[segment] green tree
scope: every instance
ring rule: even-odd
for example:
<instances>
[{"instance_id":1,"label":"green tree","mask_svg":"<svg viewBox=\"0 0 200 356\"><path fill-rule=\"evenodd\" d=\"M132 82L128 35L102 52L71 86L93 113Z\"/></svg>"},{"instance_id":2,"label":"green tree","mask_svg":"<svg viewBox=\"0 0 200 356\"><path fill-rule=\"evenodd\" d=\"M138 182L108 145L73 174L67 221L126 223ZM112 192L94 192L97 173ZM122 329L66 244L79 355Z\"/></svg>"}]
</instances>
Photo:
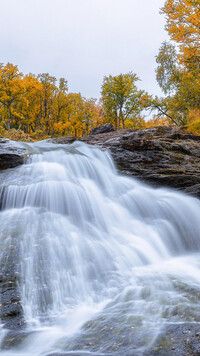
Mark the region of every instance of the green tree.
<instances>
[{"instance_id":1,"label":"green tree","mask_svg":"<svg viewBox=\"0 0 200 356\"><path fill-rule=\"evenodd\" d=\"M117 76L105 76L103 80L101 92L102 96L102 101L105 109L109 118L114 118L115 126L116 130L120 128L122 123L123 128L125 127L125 123L126 119L135 114L138 114L141 110L140 103L140 99L143 94L143 91L137 89L136 84L139 79L137 75L131 72L126 74L121 74Z\"/></svg>"},{"instance_id":2,"label":"green tree","mask_svg":"<svg viewBox=\"0 0 200 356\"><path fill-rule=\"evenodd\" d=\"M178 58L176 50L174 45L170 43L166 42L163 42L159 50L159 53L156 58L156 61L158 65L156 69L156 78L159 85L165 94L169 94L175 92L180 81L180 69L178 65Z\"/></svg>"},{"instance_id":3,"label":"green tree","mask_svg":"<svg viewBox=\"0 0 200 356\"><path fill-rule=\"evenodd\" d=\"M156 70L156 76L158 83L163 91L167 96L163 99L154 98L151 103L150 107L157 109L158 115L161 113L166 115L170 120L179 125L187 125L190 110L199 109L200 107L200 88L199 73L191 71L182 64L180 64L179 58L174 45L166 42L164 42L161 47L158 55L156 59L158 66Z\"/></svg>"}]
</instances>

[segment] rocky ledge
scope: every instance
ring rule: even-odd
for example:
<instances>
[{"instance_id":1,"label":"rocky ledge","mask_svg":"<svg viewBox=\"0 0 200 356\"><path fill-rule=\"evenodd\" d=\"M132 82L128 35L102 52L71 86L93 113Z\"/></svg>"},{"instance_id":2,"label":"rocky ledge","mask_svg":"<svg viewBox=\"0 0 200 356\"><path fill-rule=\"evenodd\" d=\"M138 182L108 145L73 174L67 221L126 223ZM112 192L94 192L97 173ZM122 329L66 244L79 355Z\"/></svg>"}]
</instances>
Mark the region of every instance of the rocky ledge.
<instances>
[{"instance_id":1,"label":"rocky ledge","mask_svg":"<svg viewBox=\"0 0 200 356\"><path fill-rule=\"evenodd\" d=\"M129 176L133 176L143 181L155 186L163 186L175 188L196 196L200 198L200 136L188 133L182 129L174 127L158 127L154 128L139 130L124 130L95 134L91 134L80 139L88 144L97 145L109 148L116 165L120 171ZM77 139L75 138L64 138L54 139L54 143L72 143Z\"/></svg>"}]
</instances>

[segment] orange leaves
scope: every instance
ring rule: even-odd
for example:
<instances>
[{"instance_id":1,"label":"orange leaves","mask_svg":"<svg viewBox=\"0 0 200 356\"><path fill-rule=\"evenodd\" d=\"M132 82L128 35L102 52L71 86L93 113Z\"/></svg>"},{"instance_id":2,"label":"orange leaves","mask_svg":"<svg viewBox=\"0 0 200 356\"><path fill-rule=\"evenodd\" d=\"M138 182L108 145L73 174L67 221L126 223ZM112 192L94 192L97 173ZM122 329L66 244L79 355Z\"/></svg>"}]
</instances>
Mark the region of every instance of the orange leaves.
<instances>
[{"instance_id":1,"label":"orange leaves","mask_svg":"<svg viewBox=\"0 0 200 356\"><path fill-rule=\"evenodd\" d=\"M13 66L10 62L6 65L0 65L0 102L1 106L0 108L2 112L3 110L4 115L2 120L6 129L7 129L9 132L13 122L13 118L16 112L16 107L17 103L24 101L24 95L26 91L26 86L23 80L23 75L19 71L17 66Z\"/></svg>"},{"instance_id":2,"label":"orange leaves","mask_svg":"<svg viewBox=\"0 0 200 356\"><path fill-rule=\"evenodd\" d=\"M166 28L172 40L178 43L180 50L180 61L185 65L189 65L192 59L194 61L194 57L199 60L200 52L200 4L199 0L167 0L163 8L162 7L162 12L167 15L167 23Z\"/></svg>"},{"instance_id":3,"label":"orange leaves","mask_svg":"<svg viewBox=\"0 0 200 356\"><path fill-rule=\"evenodd\" d=\"M189 132L193 132L195 134L200 134L200 110L198 109L190 111L189 115L188 124L187 128Z\"/></svg>"},{"instance_id":4,"label":"orange leaves","mask_svg":"<svg viewBox=\"0 0 200 356\"><path fill-rule=\"evenodd\" d=\"M92 127L102 123L104 117L101 104L97 105L95 99L85 99L80 94L72 93L68 93L68 89L67 82L64 78L60 78L57 86L57 79L51 76L47 73L43 73L37 76L31 74L27 75L23 75L23 73L19 72L18 67L9 63L6 65L0 65L0 134L9 136L5 131L14 132L13 137L20 138L21 134L17 135L15 131L30 134L33 139L40 139L55 135L59 136L64 135L72 135L81 136L88 133Z\"/></svg>"},{"instance_id":5,"label":"orange leaves","mask_svg":"<svg viewBox=\"0 0 200 356\"><path fill-rule=\"evenodd\" d=\"M159 84L164 93L168 95L165 99L167 105L164 111L173 122L179 125L187 125L190 120L190 113L200 108L200 0L166 0L163 8L162 9L162 13L166 15L166 28L170 36L171 40L175 42L176 46L171 43L163 43L156 58L158 65L156 72L156 77ZM162 105L161 109L163 112Z\"/></svg>"},{"instance_id":6,"label":"orange leaves","mask_svg":"<svg viewBox=\"0 0 200 356\"><path fill-rule=\"evenodd\" d=\"M171 122L167 118L163 116L164 117L155 117L145 122L145 128L148 128L162 126L166 126L171 125Z\"/></svg>"}]
</instances>

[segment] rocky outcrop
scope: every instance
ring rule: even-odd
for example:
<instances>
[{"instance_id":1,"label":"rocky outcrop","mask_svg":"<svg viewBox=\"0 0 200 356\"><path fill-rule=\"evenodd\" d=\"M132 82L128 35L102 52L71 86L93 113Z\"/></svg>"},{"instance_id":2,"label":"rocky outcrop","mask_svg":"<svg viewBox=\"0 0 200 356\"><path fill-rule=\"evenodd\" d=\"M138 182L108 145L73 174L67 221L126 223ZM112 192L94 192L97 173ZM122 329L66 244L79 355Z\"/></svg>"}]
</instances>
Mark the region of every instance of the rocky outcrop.
<instances>
[{"instance_id":1,"label":"rocky outcrop","mask_svg":"<svg viewBox=\"0 0 200 356\"><path fill-rule=\"evenodd\" d=\"M3 170L9 168L13 168L24 163L24 158L25 150L22 149L14 145L16 144L12 143L14 142L7 139L4 139L0 138L0 170Z\"/></svg>"},{"instance_id":2,"label":"rocky outcrop","mask_svg":"<svg viewBox=\"0 0 200 356\"><path fill-rule=\"evenodd\" d=\"M200 198L200 136L187 133L179 128L169 127L159 127L148 129L131 131L129 130L123 130L116 132L107 134L91 136L91 135L84 137L82 140L90 144L97 144L103 147L108 147L117 166L120 171L129 176L133 176L145 182L148 182L153 185L171 187L190 193Z\"/></svg>"}]
</instances>

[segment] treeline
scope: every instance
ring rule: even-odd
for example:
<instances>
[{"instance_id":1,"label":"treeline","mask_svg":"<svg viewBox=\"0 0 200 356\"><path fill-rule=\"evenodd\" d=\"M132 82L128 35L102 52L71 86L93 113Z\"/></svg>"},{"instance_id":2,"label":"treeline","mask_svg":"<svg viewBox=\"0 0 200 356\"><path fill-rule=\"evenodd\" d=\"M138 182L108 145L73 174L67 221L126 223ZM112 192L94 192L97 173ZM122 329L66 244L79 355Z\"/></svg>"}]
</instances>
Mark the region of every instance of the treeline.
<instances>
[{"instance_id":1,"label":"treeline","mask_svg":"<svg viewBox=\"0 0 200 356\"><path fill-rule=\"evenodd\" d=\"M131 73L114 76L104 77L101 92L102 96L100 100L83 98L80 93L72 93L68 92L68 82L63 78L57 79L47 73L40 74L36 76L32 74L25 75L19 71L18 67L10 63L5 65L0 64L0 135L12 138L18 137L22 139L28 137L35 139L57 136L82 136L88 134L92 128L107 122L113 123L115 129L126 128L141 128L148 127L150 123L146 123L141 113L144 107L144 102L145 92L137 89L136 83L139 78L135 74ZM161 124L165 121L163 119L159 123L156 119L154 124Z\"/></svg>"},{"instance_id":2,"label":"treeline","mask_svg":"<svg viewBox=\"0 0 200 356\"><path fill-rule=\"evenodd\" d=\"M72 135L81 136L88 133L91 127L102 123L102 119L101 108L94 99L85 99L78 93L68 93L67 81L63 78L57 79L47 73L40 74L36 76L32 74L25 75L19 71L17 66L8 63L0 66L0 116L1 120L0 127L1 132L5 131L10 132L12 129L19 130L36 138L58 135Z\"/></svg>"},{"instance_id":3,"label":"treeline","mask_svg":"<svg viewBox=\"0 0 200 356\"><path fill-rule=\"evenodd\" d=\"M166 28L172 42L162 44L156 59L157 63L156 78L163 92L164 97L159 98L137 88L138 76L132 72L113 76L105 76L102 83L100 100L83 98L80 93L69 93L67 79L61 78L59 80L47 73L36 75L31 74L25 75L19 71L18 67L10 63L0 66L0 135L10 137L14 134L20 133L22 140L24 135L36 139L55 136L80 136L88 134L90 129L104 123L112 122L116 129L125 128L142 128L167 124L182 126L195 133L200 133L200 5L199 0L166 0L162 12L166 17ZM152 111L153 119L146 122L144 115L144 110Z\"/></svg>"}]
</instances>

